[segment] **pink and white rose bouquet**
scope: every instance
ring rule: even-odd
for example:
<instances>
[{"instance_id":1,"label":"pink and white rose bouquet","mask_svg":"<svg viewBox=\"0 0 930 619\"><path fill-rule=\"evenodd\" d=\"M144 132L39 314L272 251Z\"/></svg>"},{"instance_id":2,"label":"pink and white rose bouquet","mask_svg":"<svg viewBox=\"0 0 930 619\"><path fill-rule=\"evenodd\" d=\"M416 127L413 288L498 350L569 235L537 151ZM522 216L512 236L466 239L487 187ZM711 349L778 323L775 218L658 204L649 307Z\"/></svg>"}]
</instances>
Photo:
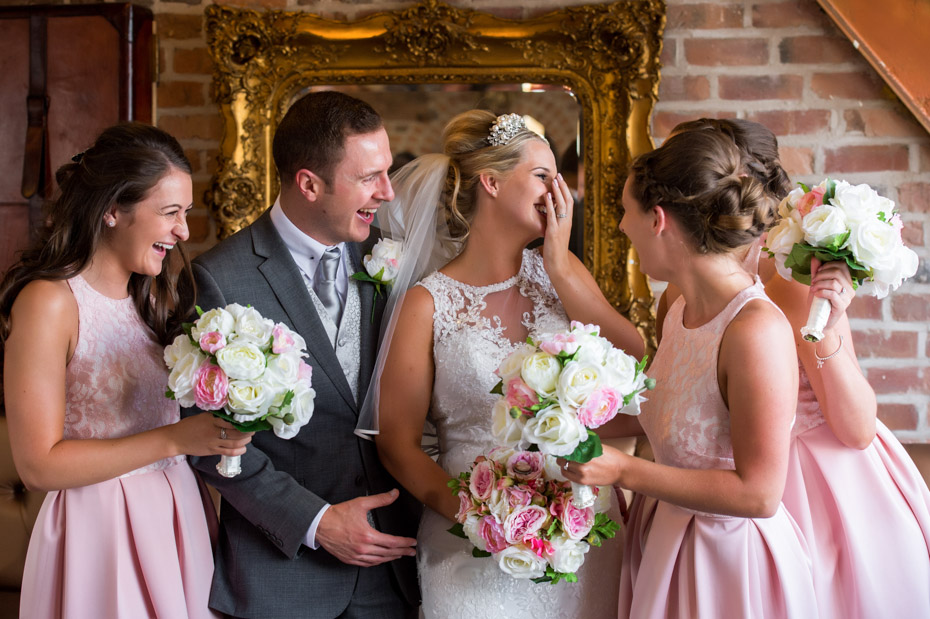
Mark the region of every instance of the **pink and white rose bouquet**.
<instances>
[{"instance_id":1,"label":"pink and white rose bouquet","mask_svg":"<svg viewBox=\"0 0 930 619\"><path fill-rule=\"evenodd\" d=\"M848 265L854 286L862 288L862 292L882 298L916 273L918 262L917 254L903 244L901 232L903 224L892 200L883 197L866 184L852 185L847 182L826 179L812 189L802 184L787 195L779 205L779 220L767 234L765 250L774 258L777 271L784 277L810 286L812 257L822 262L843 261ZM821 339L831 308L829 301L818 297L813 303L807 324L801 331L806 340L817 342Z\"/></svg>"},{"instance_id":2,"label":"pink and white rose bouquet","mask_svg":"<svg viewBox=\"0 0 930 619\"><path fill-rule=\"evenodd\" d=\"M653 389L655 382L644 374L646 358L639 361L615 347L599 334L599 327L572 321L569 331L542 335L536 340L530 339L505 358L496 371L501 380L492 391L500 395L492 410L492 433L500 443L519 449L534 448L545 454L579 462L586 462L602 454L601 442L594 430L620 414L639 415L644 390ZM585 486L577 485L574 490L575 500L582 506L589 506L595 498Z\"/></svg>"},{"instance_id":3,"label":"pink and white rose bouquet","mask_svg":"<svg viewBox=\"0 0 930 619\"><path fill-rule=\"evenodd\" d=\"M472 554L477 557L492 557L503 571L518 579L531 579L538 583L566 581L577 582L576 573L583 563L590 546L600 546L603 539L613 538L620 526L606 515L610 500L610 488L598 489L596 502L591 506L580 508L573 502L571 485L562 476L553 456L537 451L522 451L507 447L498 447L476 459L470 469L448 483L461 502L456 518L458 522L449 532L468 539L474 546Z\"/></svg>"},{"instance_id":4,"label":"pink and white rose bouquet","mask_svg":"<svg viewBox=\"0 0 930 619\"><path fill-rule=\"evenodd\" d=\"M303 359L307 355L305 342L301 336L284 325L262 317L254 308L232 304L204 312L197 306L199 317L195 322L184 324L185 333L179 336L164 350L164 359L169 370L167 397L177 400L184 407L196 406L232 423L240 430L247 432L272 429L279 438L290 439L310 420L314 409L315 391L311 387L312 369ZM216 467L223 476L231 477L240 473L239 456L224 457Z\"/></svg>"}]
</instances>

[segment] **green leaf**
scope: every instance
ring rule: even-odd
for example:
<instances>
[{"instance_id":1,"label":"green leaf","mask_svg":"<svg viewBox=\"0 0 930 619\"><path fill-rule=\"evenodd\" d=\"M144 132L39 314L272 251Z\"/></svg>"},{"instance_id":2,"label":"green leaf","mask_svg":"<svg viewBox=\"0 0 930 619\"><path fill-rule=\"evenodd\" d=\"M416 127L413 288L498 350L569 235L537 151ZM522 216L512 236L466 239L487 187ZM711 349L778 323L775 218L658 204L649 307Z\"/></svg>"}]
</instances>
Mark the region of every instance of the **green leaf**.
<instances>
[{"instance_id":1,"label":"green leaf","mask_svg":"<svg viewBox=\"0 0 930 619\"><path fill-rule=\"evenodd\" d=\"M495 394L503 396L504 395L503 388L503 380L501 380L491 389L490 394Z\"/></svg>"},{"instance_id":2,"label":"green leaf","mask_svg":"<svg viewBox=\"0 0 930 619\"><path fill-rule=\"evenodd\" d=\"M461 523L457 523L448 529L448 532L460 538L467 539L467 535L465 534L463 525Z\"/></svg>"},{"instance_id":3,"label":"green leaf","mask_svg":"<svg viewBox=\"0 0 930 619\"><path fill-rule=\"evenodd\" d=\"M175 393L169 388L165 390L165 394L166 398L173 400L177 399L176 398Z\"/></svg>"},{"instance_id":4,"label":"green leaf","mask_svg":"<svg viewBox=\"0 0 930 619\"><path fill-rule=\"evenodd\" d=\"M357 271L351 275L352 278L358 281L366 282L376 284L376 285L381 283L381 281L377 279L371 277L367 272L363 271Z\"/></svg>"},{"instance_id":5,"label":"green leaf","mask_svg":"<svg viewBox=\"0 0 930 619\"><path fill-rule=\"evenodd\" d=\"M563 457L566 460L583 463L587 462L598 456L602 455L603 451L600 438L592 429L587 429L588 438L579 444L572 453Z\"/></svg>"},{"instance_id":6,"label":"green leaf","mask_svg":"<svg viewBox=\"0 0 930 619\"><path fill-rule=\"evenodd\" d=\"M823 204L827 204L835 195L836 182L830 179L827 179L825 192L823 196Z\"/></svg>"},{"instance_id":7,"label":"green leaf","mask_svg":"<svg viewBox=\"0 0 930 619\"><path fill-rule=\"evenodd\" d=\"M195 309L199 318L201 316L205 313L199 305L195 305Z\"/></svg>"},{"instance_id":8,"label":"green leaf","mask_svg":"<svg viewBox=\"0 0 930 619\"><path fill-rule=\"evenodd\" d=\"M476 547L472 548L472 556L476 558L480 558L491 557L492 553L485 551L483 551Z\"/></svg>"},{"instance_id":9,"label":"green leaf","mask_svg":"<svg viewBox=\"0 0 930 619\"><path fill-rule=\"evenodd\" d=\"M193 337L191 333L194 323L188 322L184 322L186 323L182 323L182 329L185 334L190 338L192 343L196 346L199 346L199 344Z\"/></svg>"},{"instance_id":10,"label":"green leaf","mask_svg":"<svg viewBox=\"0 0 930 619\"><path fill-rule=\"evenodd\" d=\"M268 430L273 427L266 421L264 417L248 422L241 422L237 421L223 409L218 411L212 411L212 414L217 417L225 420L233 424L236 429L242 432L252 432Z\"/></svg>"},{"instance_id":11,"label":"green leaf","mask_svg":"<svg viewBox=\"0 0 930 619\"><path fill-rule=\"evenodd\" d=\"M801 187L804 192L807 193L811 191L810 187L805 184L801 182L796 183Z\"/></svg>"}]
</instances>

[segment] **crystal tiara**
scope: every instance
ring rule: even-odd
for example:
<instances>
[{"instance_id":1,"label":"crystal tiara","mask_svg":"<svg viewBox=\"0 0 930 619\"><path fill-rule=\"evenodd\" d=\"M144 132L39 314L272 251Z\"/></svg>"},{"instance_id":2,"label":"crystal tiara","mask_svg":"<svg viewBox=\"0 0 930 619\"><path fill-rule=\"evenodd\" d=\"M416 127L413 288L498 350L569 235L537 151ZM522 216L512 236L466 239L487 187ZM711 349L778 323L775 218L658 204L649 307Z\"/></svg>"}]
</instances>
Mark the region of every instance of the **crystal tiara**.
<instances>
[{"instance_id":1,"label":"crystal tiara","mask_svg":"<svg viewBox=\"0 0 930 619\"><path fill-rule=\"evenodd\" d=\"M491 145L506 145L521 131L526 130L526 125L521 115L514 113L499 115L492 125L487 140Z\"/></svg>"}]
</instances>

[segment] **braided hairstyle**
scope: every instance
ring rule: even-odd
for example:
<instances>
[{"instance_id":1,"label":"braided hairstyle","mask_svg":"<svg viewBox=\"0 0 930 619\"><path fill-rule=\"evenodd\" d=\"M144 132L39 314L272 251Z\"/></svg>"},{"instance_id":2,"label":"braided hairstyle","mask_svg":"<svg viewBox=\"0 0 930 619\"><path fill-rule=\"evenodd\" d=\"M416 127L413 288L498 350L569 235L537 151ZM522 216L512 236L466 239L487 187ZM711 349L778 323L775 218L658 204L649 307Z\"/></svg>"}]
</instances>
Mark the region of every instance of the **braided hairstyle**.
<instances>
[{"instance_id":1,"label":"braided hairstyle","mask_svg":"<svg viewBox=\"0 0 930 619\"><path fill-rule=\"evenodd\" d=\"M442 139L444 153L451 158L442 197L445 216L450 236L463 243L467 237L475 212L479 182L481 174L490 174L504 179L521 161L525 144L537 139L549 144L542 136L528 129L522 129L505 144L491 145L488 141L491 128L498 116L486 110L471 110L455 116L444 128Z\"/></svg>"},{"instance_id":2,"label":"braided hairstyle","mask_svg":"<svg viewBox=\"0 0 930 619\"><path fill-rule=\"evenodd\" d=\"M701 254L727 253L749 245L770 227L774 219L777 203L756 178L747 174L739 150L732 139L719 129L675 133L659 148L636 159L632 165L630 173L632 194L646 210L659 205L671 216L675 218L690 237L697 252Z\"/></svg>"},{"instance_id":3,"label":"braided hairstyle","mask_svg":"<svg viewBox=\"0 0 930 619\"><path fill-rule=\"evenodd\" d=\"M723 119L701 118L696 120L683 122L673 127L672 135L688 131L709 129L720 131L732 139L740 150L747 172L756 178L775 199L780 201L791 191L792 187L789 177L780 162L777 139L773 132L760 123L744 119Z\"/></svg>"},{"instance_id":4,"label":"braided hairstyle","mask_svg":"<svg viewBox=\"0 0 930 619\"><path fill-rule=\"evenodd\" d=\"M20 291L32 280L66 280L79 273L88 265L99 246L104 232L104 216L113 205L122 211L131 212L172 168L191 174L191 166L177 140L161 129L140 123L123 123L104 130L91 147L57 170L56 175L59 191L57 199L46 205L45 226L34 245L22 253L18 261L8 270L0 284L0 343L9 337L11 308ZM180 245L177 245L182 264L176 287L168 270L170 255L164 257L162 272L155 277L134 273L130 277L129 290L139 314L153 331L159 344L167 345L181 329L181 323L193 311L195 287L190 265Z\"/></svg>"}]
</instances>

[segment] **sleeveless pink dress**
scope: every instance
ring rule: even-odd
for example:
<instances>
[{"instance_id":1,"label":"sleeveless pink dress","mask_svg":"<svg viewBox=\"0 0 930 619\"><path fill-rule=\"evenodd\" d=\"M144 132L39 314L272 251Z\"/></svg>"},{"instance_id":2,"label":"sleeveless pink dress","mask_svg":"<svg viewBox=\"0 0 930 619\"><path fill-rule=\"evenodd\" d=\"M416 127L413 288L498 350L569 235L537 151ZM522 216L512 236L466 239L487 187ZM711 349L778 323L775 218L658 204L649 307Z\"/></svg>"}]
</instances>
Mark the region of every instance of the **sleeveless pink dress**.
<instances>
[{"instance_id":1,"label":"sleeveless pink dress","mask_svg":"<svg viewBox=\"0 0 930 619\"><path fill-rule=\"evenodd\" d=\"M807 376L802 366L799 400L790 453L788 476L783 501L808 541L813 562L813 574L821 616L854 619L930 617L930 493L914 463L890 430L878 420L875 440L864 450L851 449L840 442L826 423Z\"/></svg>"},{"instance_id":2,"label":"sleeveless pink dress","mask_svg":"<svg viewBox=\"0 0 930 619\"><path fill-rule=\"evenodd\" d=\"M640 619L677 618L732 619L736 618L815 617L817 612L807 547L798 528L782 504L772 518L746 518L696 512L640 494L632 506L624 551L618 616ZM648 374L657 380L657 389L649 394L640 419L659 463L682 468L734 469L729 429L729 413L719 392L716 369L720 339L731 321L750 299L767 299L758 281L735 296L722 312L705 324L692 330L683 326L684 297L678 298L669 309L664 325L664 337Z\"/></svg>"},{"instance_id":3,"label":"sleeveless pink dress","mask_svg":"<svg viewBox=\"0 0 930 619\"><path fill-rule=\"evenodd\" d=\"M113 479L87 486L48 492L30 538L23 580L20 615L24 619L60 617L76 618L215 617L207 606L213 570L211 538L217 527L212 503L183 456L162 460ZM79 307L79 339L67 371L64 439L118 438L178 421L179 405L163 396L168 381L161 348L137 313L131 298L113 300L93 290L80 275L68 280Z\"/></svg>"}]
</instances>

